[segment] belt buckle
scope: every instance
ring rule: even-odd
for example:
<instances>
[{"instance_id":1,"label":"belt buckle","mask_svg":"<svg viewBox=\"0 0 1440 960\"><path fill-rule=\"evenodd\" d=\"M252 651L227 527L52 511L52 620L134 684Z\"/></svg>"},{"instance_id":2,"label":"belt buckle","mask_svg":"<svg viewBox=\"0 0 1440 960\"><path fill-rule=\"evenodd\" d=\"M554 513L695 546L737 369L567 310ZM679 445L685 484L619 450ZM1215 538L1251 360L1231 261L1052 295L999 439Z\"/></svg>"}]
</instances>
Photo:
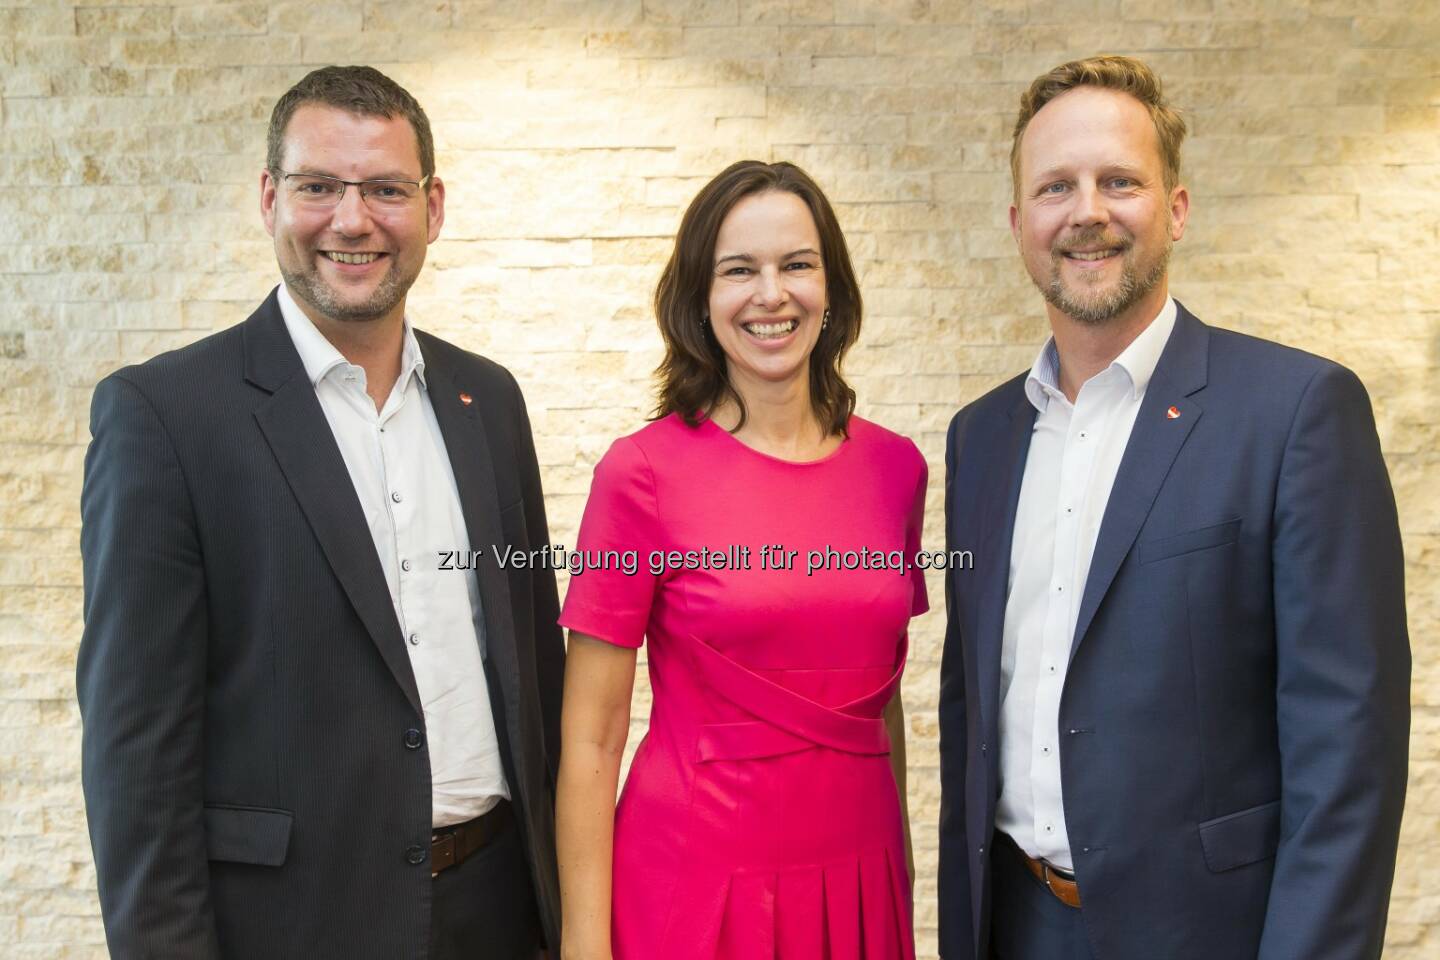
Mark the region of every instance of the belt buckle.
<instances>
[{"instance_id":1,"label":"belt buckle","mask_svg":"<svg viewBox=\"0 0 1440 960\"><path fill-rule=\"evenodd\" d=\"M1042 859L1040 862L1043 868L1045 881L1048 887L1050 884L1052 875L1066 882L1075 883L1075 878L1073 874L1067 876L1066 872L1054 866L1047 861Z\"/></svg>"},{"instance_id":2,"label":"belt buckle","mask_svg":"<svg viewBox=\"0 0 1440 960\"><path fill-rule=\"evenodd\" d=\"M438 876L444 870L456 864L456 836L452 831L438 836L432 836L431 846L432 880Z\"/></svg>"},{"instance_id":3,"label":"belt buckle","mask_svg":"<svg viewBox=\"0 0 1440 960\"><path fill-rule=\"evenodd\" d=\"M1046 861L1040 860L1042 878L1049 892L1067 906L1079 908L1080 904L1077 881L1073 874L1069 876L1062 870L1053 866ZM1061 894L1056 885L1055 880L1062 881L1075 892L1071 895L1076 899L1074 903Z\"/></svg>"}]
</instances>

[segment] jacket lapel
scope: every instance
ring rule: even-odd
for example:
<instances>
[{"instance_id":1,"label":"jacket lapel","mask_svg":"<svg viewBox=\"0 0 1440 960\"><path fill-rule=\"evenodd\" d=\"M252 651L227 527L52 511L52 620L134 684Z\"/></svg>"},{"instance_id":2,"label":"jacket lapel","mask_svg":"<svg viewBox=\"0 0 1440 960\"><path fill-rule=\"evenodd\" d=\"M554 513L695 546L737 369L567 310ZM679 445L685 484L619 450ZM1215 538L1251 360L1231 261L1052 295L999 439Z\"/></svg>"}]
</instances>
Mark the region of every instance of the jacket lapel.
<instances>
[{"instance_id":1,"label":"jacket lapel","mask_svg":"<svg viewBox=\"0 0 1440 960\"><path fill-rule=\"evenodd\" d=\"M1000 671L1005 613L1008 594L1010 562L1017 506L1037 411L1024 394L1023 379L1003 425L992 468L986 472L987 485L979 494L978 501L986 511L982 524L980 555L992 559L982 567L986 571L980 589L977 622L977 661L981 716L985 718L988 730L993 731L998 714Z\"/></svg>"},{"instance_id":2,"label":"jacket lapel","mask_svg":"<svg viewBox=\"0 0 1440 960\"><path fill-rule=\"evenodd\" d=\"M1072 661L1105 595L1133 544L1179 452L1204 411L1191 395L1205 387L1208 364L1208 329L1179 304L1174 328L1148 386L1117 473L1102 521L1078 615L1070 656ZM1178 417L1166 413L1173 405Z\"/></svg>"},{"instance_id":3,"label":"jacket lapel","mask_svg":"<svg viewBox=\"0 0 1440 960\"><path fill-rule=\"evenodd\" d=\"M254 416L336 576L383 659L418 715L424 713L397 617L365 516L342 456L317 397L287 331L274 293L244 327L247 381L271 393L270 399L257 407Z\"/></svg>"},{"instance_id":4,"label":"jacket lapel","mask_svg":"<svg viewBox=\"0 0 1440 960\"><path fill-rule=\"evenodd\" d=\"M495 478L495 462L481 407L487 394L467 382L462 370L448 363L430 335L416 331L425 364L428 391L453 472L471 547L481 559L474 565L481 597L484 628L484 654L496 672L503 701L503 714L511 747L523 743L519 730L520 676L508 580L497 562L496 551L507 544L500 520L501 508ZM527 750L512 749L513 761L519 768L530 762Z\"/></svg>"}]
</instances>

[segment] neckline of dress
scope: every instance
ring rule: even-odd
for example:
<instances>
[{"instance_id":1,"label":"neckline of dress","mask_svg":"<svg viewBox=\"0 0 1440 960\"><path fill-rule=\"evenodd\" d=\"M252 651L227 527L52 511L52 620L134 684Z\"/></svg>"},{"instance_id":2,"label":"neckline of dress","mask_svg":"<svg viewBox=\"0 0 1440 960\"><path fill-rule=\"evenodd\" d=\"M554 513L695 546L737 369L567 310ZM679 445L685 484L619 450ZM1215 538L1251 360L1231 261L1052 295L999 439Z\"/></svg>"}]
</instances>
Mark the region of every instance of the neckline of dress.
<instances>
[{"instance_id":1,"label":"neckline of dress","mask_svg":"<svg viewBox=\"0 0 1440 960\"><path fill-rule=\"evenodd\" d=\"M707 416L701 418L700 428L708 428L722 436L741 449L755 456L784 466L795 467L808 467L819 466L830 462L841 456L853 442L853 436L843 438L835 450L817 459L800 461L782 458L757 449L745 443Z\"/></svg>"}]
</instances>

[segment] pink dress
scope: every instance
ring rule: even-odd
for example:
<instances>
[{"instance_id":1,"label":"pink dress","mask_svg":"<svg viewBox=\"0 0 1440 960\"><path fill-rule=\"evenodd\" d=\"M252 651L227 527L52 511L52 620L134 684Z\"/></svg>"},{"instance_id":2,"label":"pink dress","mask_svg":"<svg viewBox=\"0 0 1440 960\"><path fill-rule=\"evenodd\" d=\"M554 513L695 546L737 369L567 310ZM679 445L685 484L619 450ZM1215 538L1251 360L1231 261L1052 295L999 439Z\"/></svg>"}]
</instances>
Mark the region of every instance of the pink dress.
<instances>
[{"instance_id":1,"label":"pink dress","mask_svg":"<svg viewBox=\"0 0 1440 960\"><path fill-rule=\"evenodd\" d=\"M674 414L614 443L597 467L576 547L591 568L572 576L561 622L565 627L634 649L647 637L653 698L649 731L637 750L616 811L613 871L613 951L615 960L908 960L915 955L899 803L882 711L898 688L905 657L908 619L928 608L922 572L909 564L919 547L928 468L913 442L853 416L848 440L822 461L795 464L754 451L708 420L692 429ZM627 550L639 569L627 575Z\"/></svg>"}]
</instances>

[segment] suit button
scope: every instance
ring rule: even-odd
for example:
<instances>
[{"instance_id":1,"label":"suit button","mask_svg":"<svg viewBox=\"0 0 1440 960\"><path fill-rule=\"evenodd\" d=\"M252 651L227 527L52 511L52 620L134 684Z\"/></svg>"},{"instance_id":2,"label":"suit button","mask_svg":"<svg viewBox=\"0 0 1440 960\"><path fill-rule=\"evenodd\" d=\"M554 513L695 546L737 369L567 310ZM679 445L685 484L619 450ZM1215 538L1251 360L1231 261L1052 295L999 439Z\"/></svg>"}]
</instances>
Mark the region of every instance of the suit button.
<instances>
[{"instance_id":1,"label":"suit button","mask_svg":"<svg viewBox=\"0 0 1440 960\"><path fill-rule=\"evenodd\" d=\"M988 744L982 743L980 747L982 754L988 752Z\"/></svg>"},{"instance_id":2,"label":"suit button","mask_svg":"<svg viewBox=\"0 0 1440 960\"><path fill-rule=\"evenodd\" d=\"M404 735L404 743L406 747L412 750L417 749L423 744L423 737L421 733L418 729L412 728L406 731Z\"/></svg>"},{"instance_id":3,"label":"suit button","mask_svg":"<svg viewBox=\"0 0 1440 960\"><path fill-rule=\"evenodd\" d=\"M412 845L406 849L406 859L409 864L414 865L419 865L425 862L426 858L426 851L420 845Z\"/></svg>"}]
</instances>

